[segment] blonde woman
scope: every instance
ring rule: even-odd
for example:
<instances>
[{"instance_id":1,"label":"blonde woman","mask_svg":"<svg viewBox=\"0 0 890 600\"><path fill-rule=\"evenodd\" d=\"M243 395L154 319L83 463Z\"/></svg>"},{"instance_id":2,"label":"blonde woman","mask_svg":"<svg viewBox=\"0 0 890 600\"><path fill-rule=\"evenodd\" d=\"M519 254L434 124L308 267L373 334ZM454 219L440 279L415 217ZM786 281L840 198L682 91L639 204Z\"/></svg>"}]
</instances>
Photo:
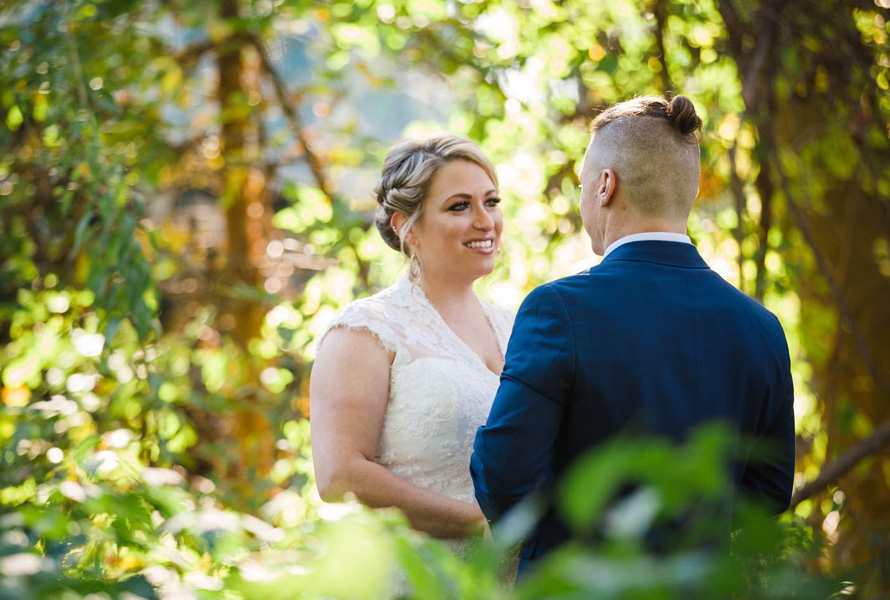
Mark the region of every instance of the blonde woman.
<instances>
[{"instance_id":1,"label":"blonde woman","mask_svg":"<svg viewBox=\"0 0 890 600\"><path fill-rule=\"evenodd\" d=\"M466 537L482 533L486 522L475 501L468 465L476 429L484 424L497 389L514 314L479 299L472 284L493 271L503 224L495 170L477 146L462 138L450 136L421 141L398 142L388 153L375 191L378 203L377 227L387 244L407 257L410 271L398 283L370 297L353 302L334 319L320 344L311 379L312 447L319 492L324 500L336 500L349 491L371 507L399 507L415 528L438 538L449 538L451 547L460 555Z\"/></svg>"}]
</instances>

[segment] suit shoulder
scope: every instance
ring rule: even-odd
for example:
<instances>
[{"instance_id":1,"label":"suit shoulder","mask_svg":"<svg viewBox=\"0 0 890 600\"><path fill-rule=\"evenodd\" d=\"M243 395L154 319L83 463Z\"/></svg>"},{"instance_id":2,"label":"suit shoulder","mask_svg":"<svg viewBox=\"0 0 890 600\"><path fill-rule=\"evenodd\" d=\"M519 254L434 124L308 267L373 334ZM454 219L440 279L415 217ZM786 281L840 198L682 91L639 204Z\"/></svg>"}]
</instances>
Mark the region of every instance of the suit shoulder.
<instances>
[{"instance_id":1,"label":"suit shoulder","mask_svg":"<svg viewBox=\"0 0 890 600\"><path fill-rule=\"evenodd\" d=\"M741 291L717 275L722 285L726 288L728 293L732 294L736 297L738 302L759 319L769 323L778 323L778 318L768 309L762 304Z\"/></svg>"},{"instance_id":2,"label":"suit shoulder","mask_svg":"<svg viewBox=\"0 0 890 600\"><path fill-rule=\"evenodd\" d=\"M579 276L573 275L542 284L533 289L524 299L517 314L518 317L533 314L539 315L548 314L561 319L570 313L569 306L573 305L581 288Z\"/></svg>"},{"instance_id":3,"label":"suit shoulder","mask_svg":"<svg viewBox=\"0 0 890 600\"><path fill-rule=\"evenodd\" d=\"M545 295L549 293L555 293L561 296L568 294L570 295L586 288L589 284L590 270L585 270L577 274L557 279L541 285L536 288L532 293L536 292L541 295Z\"/></svg>"},{"instance_id":4,"label":"suit shoulder","mask_svg":"<svg viewBox=\"0 0 890 600\"><path fill-rule=\"evenodd\" d=\"M736 288L712 271L713 275L718 279L721 286L727 294L731 295L739 307L764 331L769 335L771 340L776 341L779 339L784 343L785 337L784 329L780 321L776 315L759 302Z\"/></svg>"}]
</instances>

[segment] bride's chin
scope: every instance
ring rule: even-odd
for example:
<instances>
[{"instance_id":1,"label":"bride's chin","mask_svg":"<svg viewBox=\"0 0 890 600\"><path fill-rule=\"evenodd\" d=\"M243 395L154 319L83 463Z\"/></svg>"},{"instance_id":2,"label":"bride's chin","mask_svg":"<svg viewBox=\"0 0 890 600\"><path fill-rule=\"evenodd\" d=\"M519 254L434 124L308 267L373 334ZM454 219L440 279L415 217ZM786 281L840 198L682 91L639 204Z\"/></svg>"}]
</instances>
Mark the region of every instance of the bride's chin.
<instances>
[{"instance_id":1,"label":"bride's chin","mask_svg":"<svg viewBox=\"0 0 890 600\"><path fill-rule=\"evenodd\" d=\"M494 270L494 265L492 264L479 269L474 272L474 280L479 280L477 279L483 278L491 274Z\"/></svg>"},{"instance_id":2,"label":"bride's chin","mask_svg":"<svg viewBox=\"0 0 890 600\"><path fill-rule=\"evenodd\" d=\"M467 269L458 274L457 278L462 280L474 282L478 280L486 277L492 273L494 269L492 268L483 268Z\"/></svg>"},{"instance_id":3,"label":"bride's chin","mask_svg":"<svg viewBox=\"0 0 890 600\"><path fill-rule=\"evenodd\" d=\"M456 281L468 281L472 282L490 275L494 271L495 265L494 255L490 257L484 257L488 260L481 261L475 256L476 260L462 261L455 261L451 266L451 270L446 267L439 275L439 279L444 278ZM431 272L427 272L427 276L435 278L435 274Z\"/></svg>"}]
</instances>

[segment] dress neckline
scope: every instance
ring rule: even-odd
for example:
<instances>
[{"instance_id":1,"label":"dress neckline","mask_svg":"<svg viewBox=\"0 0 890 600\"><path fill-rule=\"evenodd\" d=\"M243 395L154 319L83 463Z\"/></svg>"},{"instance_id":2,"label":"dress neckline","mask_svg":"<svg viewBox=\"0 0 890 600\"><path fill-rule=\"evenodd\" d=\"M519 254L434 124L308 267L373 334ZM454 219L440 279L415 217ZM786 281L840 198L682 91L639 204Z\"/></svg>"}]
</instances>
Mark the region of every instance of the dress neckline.
<instances>
[{"instance_id":1,"label":"dress neckline","mask_svg":"<svg viewBox=\"0 0 890 600\"><path fill-rule=\"evenodd\" d=\"M406 274L399 282L400 287L407 288L408 294L424 307L433 313L443 327L447 330L454 340L482 366L485 371L495 377L499 378L500 374L494 372L480 355L469 346L448 324L426 295L421 286L412 282ZM482 309L486 320L495 338L502 360L505 360L505 349L502 345L501 336L496 326L488 303L477 296L474 291L474 297Z\"/></svg>"}]
</instances>

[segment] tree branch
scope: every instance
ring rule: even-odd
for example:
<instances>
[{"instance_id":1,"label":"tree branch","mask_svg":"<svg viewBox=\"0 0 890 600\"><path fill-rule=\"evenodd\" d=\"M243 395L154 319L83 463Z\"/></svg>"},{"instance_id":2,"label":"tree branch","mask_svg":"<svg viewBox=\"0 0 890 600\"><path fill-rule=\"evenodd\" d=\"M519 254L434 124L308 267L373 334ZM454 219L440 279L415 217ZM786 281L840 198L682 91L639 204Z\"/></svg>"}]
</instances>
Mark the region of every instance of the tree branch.
<instances>
[{"instance_id":1,"label":"tree branch","mask_svg":"<svg viewBox=\"0 0 890 600\"><path fill-rule=\"evenodd\" d=\"M445 39L436 32L429 28L424 28L415 33L418 39L424 41L434 48L436 48L440 58L444 58L457 65L466 66L477 72L482 78L483 83L504 97L506 97L496 81L496 77L491 79L495 81L489 81L489 77L493 74L494 67L484 67L471 56L462 55L452 49L454 45ZM433 66L441 68L438 64Z\"/></svg>"},{"instance_id":2,"label":"tree branch","mask_svg":"<svg viewBox=\"0 0 890 600\"><path fill-rule=\"evenodd\" d=\"M742 54L742 38L745 28L738 12L731 0L718 0L717 2L719 11L726 27L728 44L732 53L736 59L737 65ZM741 64L738 69L741 70Z\"/></svg>"},{"instance_id":3,"label":"tree branch","mask_svg":"<svg viewBox=\"0 0 890 600\"><path fill-rule=\"evenodd\" d=\"M870 436L844 452L832 463L824 467L816 478L800 487L792 496L789 510L792 510L803 501L811 498L841 478L860 462L867 457L876 453L890 443L890 420L874 431Z\"/></svg>"},{"instance_id":4,"label":"tree branch","mask_svg":"<svg viewBox=\"0 0 890 600\"><path fill-rule=\"evenodd\" d=\"M264 43L254 35L249 35L248 39L258 53L261 61L262 68L273 84L278 101L298 141L302 147L317 187L329 200L333 204L340 205L344 204L342 197L335 191L335 186L328 176L323 160L306 133L304 124L283 80L272 64ZM359 276L365 287L370 289L369 270L369 265L361 259L354 244L347 239L347 243L355 254L359 270Z\"/></svg>"},{"instance_id":5,"label":"tree branch","mask_svg":"<svg viewBox=\"0 0 890 600\"><path fill-rule=\"evenodd\" d=\"M659 55L658 59L661 66L660 76L662 83L662 94L667 95L673 88L668 69L664 38L664 34L666 27L666 3L662 0L656 0L654 8L654 13L656 22L654 30Z\"/></svg>"},{"instance_id":6,"label":"tree branch","mask_svg":"<svg viewBox=\"0 0 890 600\"><path fill-rule=\"evenodd\" d=\"M772 46L772 33L770 27L766 27L761 30L757 40L755 53L749 65L742 88L742 96L746 106L750 109L755 110L759 100L758 96L759 90L760 75Z\"/></svg>"},{"instance_id":7,"label":"tree branch","mask_svg":"<svg viewBox=\"0 0 890 600\"><path fill-rule=\"evenodd\" d=\"M744 262L743 243L744 237L743 220L746 204L744 194L744 185L738 174L736 164L736 144L735 141L728 151L728 158L730 163L731 187L734 196L737 219L737 226L735 229L735 237L738 247L739 289L744 291L744 274L743 270Z\"/></svg>"},{"instance_id":8,"label":"tree branch","mask_svg":"<svg viewBox=\"0 0 890 600\"><path fill-rule=\"evenodd\" d=\"M201 57L208 52L218 49L219 42L205 41L206 42L196 43L186 47L173 55L174 61L185 71L192 69Z\"/></svg>"},{"instance_id":9,"label":"tree branch","mask_svg":"<svg viewBox=\"0 0 890 600\"><path fill-rule=\"evenodd\" d=\"M87 91L80 55L72 27L72 22L70 13L69 0L63 0L62 5L65 23L65 30L64 32L69 54L69 58L73 67L76 89L80 106L88 114L93 130L93 134L94 138L98 136L98 123L93 104Z\"/></svg>"},{"instance_id":10,"label":"tree branch","mask_svg":"<svg viewBox=\"0 0 890 600\"><path fill-rule=\"evenodd\" d=\"M769 250L769 232L772 226L774 184L772 175L768 167L769 161L769 150L763 140L759 140L755 149L761 169L756 178L755 183L761 202L761 208L759 220L759 235L758 246L753 257L756 267L754 297L762 303L767 281L766 266L766 256ZM758 129L770 128L769 124L763 124ZM762 122L767 123L767 119L761 119Z\"/></svg>"},{"instance_id":11,"label":"tree branch","mask_svg":"<svg viewBox=\"0 0 890 600\"><path fill-rule=\"evenodd\" d=\"M319 152L314 148L314 144L307 137L304 124L282 78L272 64L267 51L263 42L254 36L250 36L250 41L259 54L263 70L272 81L278 101L300 144L303 148L317 187L333 202L338 199L333 184L329 179Z\"/></svg>"}]
</instances>

